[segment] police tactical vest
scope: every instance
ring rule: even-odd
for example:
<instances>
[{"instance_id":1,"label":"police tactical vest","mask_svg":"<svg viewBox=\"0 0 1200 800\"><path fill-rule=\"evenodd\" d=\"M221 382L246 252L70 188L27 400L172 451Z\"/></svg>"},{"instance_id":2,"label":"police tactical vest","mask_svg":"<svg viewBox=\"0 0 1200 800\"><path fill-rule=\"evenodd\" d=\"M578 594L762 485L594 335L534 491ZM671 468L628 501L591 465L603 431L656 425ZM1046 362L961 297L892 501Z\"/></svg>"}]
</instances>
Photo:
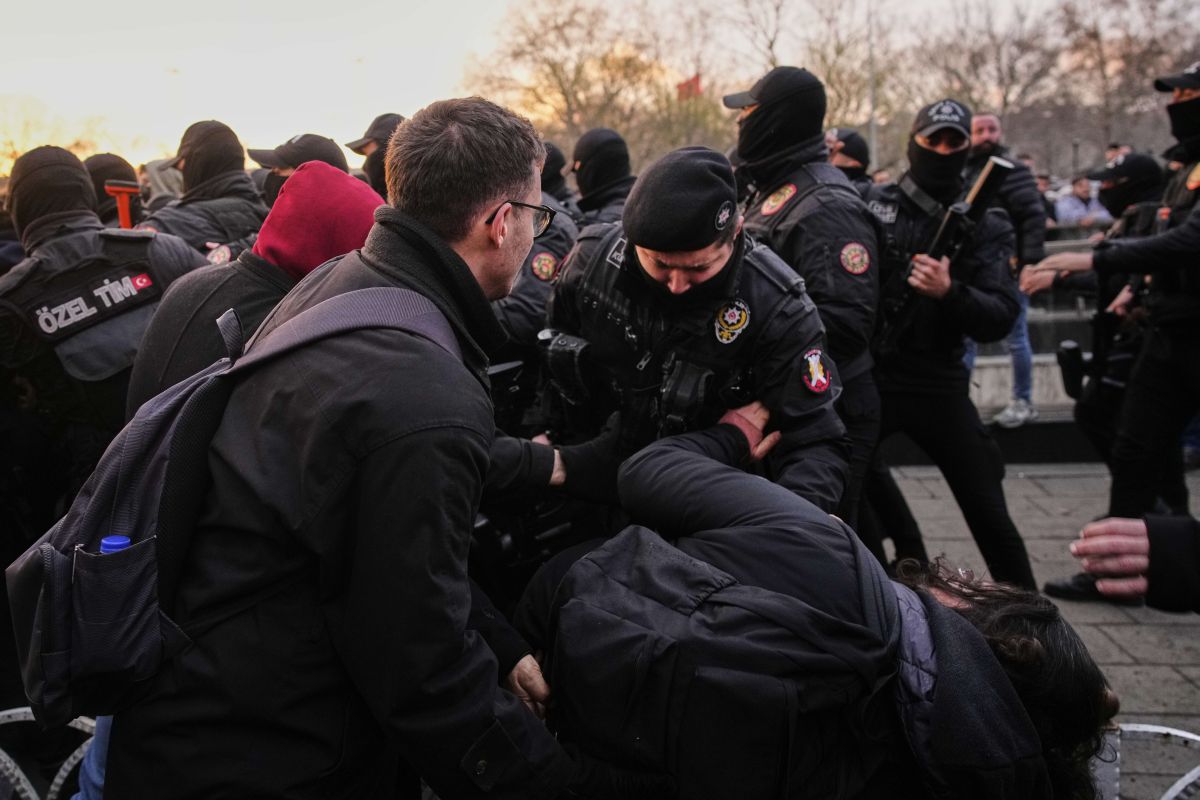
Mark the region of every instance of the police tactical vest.
<instances>
[{"instance_id":1,"label":"police tactical vest","mask_svg":"<svg viewBox=\"0 0 1200 800\"><path fill-rule=\"evenodd\" d=\"M1155 272L1147 299L1147 306L1154 322L1168 324L1184 323L1191 326L1200 315L1200 272L1190 268L1180 268L1176 266ZM1194 161L1183 168L1168 181L1153 233L1161 233L1183 224L1200 200L1200 161Z\"/></svg>"}]
</instances>

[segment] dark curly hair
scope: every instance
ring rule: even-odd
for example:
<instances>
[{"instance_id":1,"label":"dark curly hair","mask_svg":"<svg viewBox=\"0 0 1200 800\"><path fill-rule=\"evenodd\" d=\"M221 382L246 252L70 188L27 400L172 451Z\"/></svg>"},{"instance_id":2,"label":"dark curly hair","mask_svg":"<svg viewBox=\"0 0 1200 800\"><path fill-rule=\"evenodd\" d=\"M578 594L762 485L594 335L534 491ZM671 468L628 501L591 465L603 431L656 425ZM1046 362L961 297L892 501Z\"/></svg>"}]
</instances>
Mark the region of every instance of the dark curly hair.
<instances>
[{"instance_id":1,"label":"dark curly hair","mask_svg":"<svg viewBox=\"0 0 1200 800\"><path fill-rule=\"evenodd\" d=\"M1079 636L1052 602L1039 594L1007 584L977 581L973 576L948 568L940 558L927 565L906 559L897 566L897 580L914 589L932 590L950 600L948 605L981 632L1016 691L1039 734L1055 797L1064 800L1095 800L1096 793L1088 762L1102 750L1105 730L1119 709L1118 699Z\"/></svg>"}]
</instances>

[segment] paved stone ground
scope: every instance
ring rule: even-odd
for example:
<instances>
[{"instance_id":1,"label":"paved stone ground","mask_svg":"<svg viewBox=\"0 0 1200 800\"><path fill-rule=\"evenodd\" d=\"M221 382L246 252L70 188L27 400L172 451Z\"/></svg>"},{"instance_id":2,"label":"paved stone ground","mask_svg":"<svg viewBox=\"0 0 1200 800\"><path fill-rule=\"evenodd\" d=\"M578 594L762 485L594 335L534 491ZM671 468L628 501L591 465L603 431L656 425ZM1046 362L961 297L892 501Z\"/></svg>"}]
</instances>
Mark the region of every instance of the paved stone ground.
<instances>
[{"instance_id":1,"label":"paved stone ground","mask_svg":"<svg viewBox=\"0 0 1200 800\"><path fill-rule=\"evenodd\" d=\"M1122 700L1119 721L1159 724L1200 733L1200 615L1168 614L1140 607L1061 602L1062 610L1082 637ZM1077 571L1066 547L1082 526L1107 508L1108 474L1102 464L1008 465L1004 486L1010 512L1025 540L1038 583ZM941 475L934 467L908 467L895 469L896 478L921 526L930 555L944 554L953 565L971 567L978 576L985 572L981 556ZM1122 755L1121 798L1157 798L1180 776L1200 761L1200 751L1144 744L1125 746ZM1200 472L1188 475L1193 516L1200 512Z\"/></svg>"}]
</instances>

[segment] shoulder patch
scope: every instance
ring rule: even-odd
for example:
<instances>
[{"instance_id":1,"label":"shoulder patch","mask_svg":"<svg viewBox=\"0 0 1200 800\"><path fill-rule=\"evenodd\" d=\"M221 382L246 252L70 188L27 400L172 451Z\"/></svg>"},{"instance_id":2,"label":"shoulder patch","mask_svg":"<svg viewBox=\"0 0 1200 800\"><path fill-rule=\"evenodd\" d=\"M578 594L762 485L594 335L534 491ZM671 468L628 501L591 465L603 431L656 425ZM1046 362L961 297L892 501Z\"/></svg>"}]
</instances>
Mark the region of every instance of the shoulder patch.
<instances>
[{"instance_id":1,"label":"shoulder patch","mask_svg":"<svg viewBox=\"0 0 1200 800\"><path fill-rule=\"evenodd\" d=\"M762 203L761 212L764 216L769 216L778 212L797 192L797 186L794 184L786 184L775 191Z\"/></svg>"},{"instance_id":2,"label":"shoulder patch","mask_svg":"<svg viewBox=\"0 0 1200 800\"><path fill-rule=\"evenodd\" d=\"M850 242L843 247L839 256L842 267L848 272L854 275L862 275L870 268L871 260L869 252L863 244L856 242Z\"/></svg>"},{"instance_id":3,"label":"shoulder patch","mask_svg":"<svg viewBox=\"0 0 1200 800\"><path fill-rule=\"evenodd\" d=\"M890 225L896 221L898 204L881 202L877 200L872 200L867 203L868 210L878 218L882 223Z\"/></svg>"},{"instance_id":4,"label":"shoulder patch","mask_svg":"<svg viewBox=\"0 0 1200 800\"><path fill-rule=\"evenodd\" d=\"M531 270L535 278L544 282L550 282L557 276L558 261L553 254L544 251L534 256L530 263Z\"/></svg>"},{"instance_id":5,"label":"shoulder patch","mask_svg":"<svg viewBox=\"0 0 1200 800\"><path fill-rule=\"evenodd\" d=\"M823 362L823 351L818 348L813 348L804 353L804 369L803 382L810 391L819 394L826 392L830 386L829 374Z\"/></svg>"},{"instance_id":6,"label":"shoulder patch","mask_svg":"<svg viewBox=\"0 0 1200 800\"><path fill-rule=\"evenodd\" d=\"M623 266L627 245L627 241L626 237L622 235L617 237L613 245L606 256L606 261L614 267L619 268Z\"/></svg>"},{"instance_id":7,"label":"shoulder patch","mask_svg":"<svg viewBox=\"0 0 1200 800\"><path fill-rule=\"evenodd\" d=\"M210 249L207 255L207 259L210 264L217 265L222 265L230 262L232 254L229 246L222 244Z\"/></svg>"},{"instance_id":8,"label":"shoulder patch","mask_svg":"<svg viewBox=\"0 0 1200 800\"><path fill-rule=\"evenodd\" d=\"M736 340L748 327L750 316L750 310L747 304L741 299L736 299L719 309L714 324L714 332L719 343L729 344Z\"/></svg>"},{"instance_id":9,"label":"shoulder patch","mask_svg":"<svg viewBox=\"0 0 1200 800\"><path fill-rule=\"evenodd\" d=\"M1200 162L1191 171L1186 181L1186 188L1190 191L1200 188Z\"/></svg>"},{"instance_id":10,"label":"shoulder patch","mask_svg":"<svg viewBox=\"0 0 1200 800\"><path fill-rule=\"evenodd\" d=\"M145 240L154 239L157 234L156 228L148 227L140 227L140 226L132 229L114 228L105 228L100 231L100 236L107 238L119 240Z\"/></svg>"}]
</instances>

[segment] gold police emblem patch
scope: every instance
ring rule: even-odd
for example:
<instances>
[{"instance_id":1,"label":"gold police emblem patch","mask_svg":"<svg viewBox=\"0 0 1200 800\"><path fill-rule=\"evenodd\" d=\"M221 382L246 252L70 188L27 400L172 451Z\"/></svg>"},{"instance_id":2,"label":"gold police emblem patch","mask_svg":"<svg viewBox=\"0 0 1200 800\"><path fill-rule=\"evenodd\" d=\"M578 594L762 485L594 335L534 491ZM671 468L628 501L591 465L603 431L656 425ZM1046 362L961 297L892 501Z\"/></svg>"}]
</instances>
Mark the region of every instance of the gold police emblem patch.
<instances>
[{"instance_id":1,"label":"gold police emblem patch","mask_svg":"<svg viewBox=\"0 0 1200 800\"><path fill-rule=\"evenodd\" d=\"M750 311L746 303L739 299L737 299L719 309L714 325L714 329L717 340L723 344L731 344L748 326Z\"/></svg>"},{"instance_id":2,"label":"gold police emblem patch","mask_svg":"<svg viewBox=\"0 0 1200 800\"><path fill-rule=\"evenodd\" d=\"M542 252L535 256L531 262L531 271L535 277L544 282L552 281L556 277L558 262L554 255L548 252Z\"/></svg>"},{"instance_id":3,"label":"gold police emblem patch","mask_svg":"<svg viewBox=\"0 0 1200 800\"><path fill-rule=\"evenodd\" d=\"M840 261L843 268L848 272L855 275L860 275L866 272L870 266L870 255L864 245L856 242L852 242L845 245L840 252Z\"/></svg>"},{"instance_id":4,"label":"gold police emblem patch","mask_svg":"<svg viewBox=\"0 0 1200 800\"><path fill-rule=\"evenodd\" d=\"M797 187L793 184L787 184L774 192L765 200L761 208L761 213L765 216L769 216L779 211L797 192Z\"/></svg>"}]
</instances>

